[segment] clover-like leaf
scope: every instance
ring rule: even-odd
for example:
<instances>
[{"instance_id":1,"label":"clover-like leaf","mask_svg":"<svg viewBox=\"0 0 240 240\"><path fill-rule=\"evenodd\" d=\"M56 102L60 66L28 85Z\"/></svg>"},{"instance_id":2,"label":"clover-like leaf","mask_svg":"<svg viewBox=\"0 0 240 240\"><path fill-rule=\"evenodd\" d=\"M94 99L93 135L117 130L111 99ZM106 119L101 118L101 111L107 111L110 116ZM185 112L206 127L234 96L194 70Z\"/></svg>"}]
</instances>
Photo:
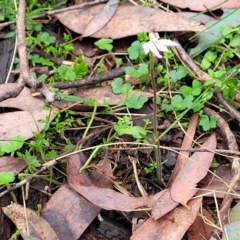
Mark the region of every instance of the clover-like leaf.
<instances>
[{"instance_id":1,"label":"clover-like leaf","mask_svg":"<svg viewBox=\"0 0 240 240\"><path fill-rule=\"evenodd\" d=\"M101 38L103 39L100 39L94 43L99 49L104 50L111 51L113 47L112 42L114 41L111 39L105 38Z\"/></svg>"},{"instance_id":2,"label":"clover-like leaf","mask_svg":"<svg viewBox=\"0 0 240 240\"><path fill-rule=\"evenodd\" d=\"M115 94L122 94L120 93L127 95L130 91L131 93L132 88L131 84L128 83L124 84L123 85L123 81L122 78L115 78L112 83L112 85L111 83L112 89Z\"/></svg>"},{"instance_id":3,"label":"clover-like leaf","mask_svg":"<svg viewBox=\"0 0 240 240\"><path fill-rule=\"evenodd\" d=\"M14 178L14 173L10 171L6 172L1 172L0 175L0 185L8 184L9 183L14 181L15 177Z\"/></svg>"},{"instance_id":4,"label":"clover-like leaf","mask_svg":"<svg viewBox=\"0 0 240 240\"><path fill-rule=\"evenodd\" d=\"M126 106L129 108L137 109L141 109L143 107L144 103L148 101L148 98L146 96L140 97L138 96L140 95L134 94L130 96L129 96L126 101Z\"/></svg>"}]
</instances>

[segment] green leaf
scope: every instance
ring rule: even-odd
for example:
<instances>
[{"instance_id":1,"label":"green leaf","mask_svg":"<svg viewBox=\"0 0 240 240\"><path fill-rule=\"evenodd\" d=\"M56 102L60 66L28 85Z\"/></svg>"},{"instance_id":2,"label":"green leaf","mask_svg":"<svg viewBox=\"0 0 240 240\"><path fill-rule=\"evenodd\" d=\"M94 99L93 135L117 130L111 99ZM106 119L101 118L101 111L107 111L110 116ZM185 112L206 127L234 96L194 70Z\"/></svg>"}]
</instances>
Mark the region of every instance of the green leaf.
<instances>
[{"instance_id":1,"label":"green leaf","mask_svg":"<svg viewBox=\"0 0 240 240\"><path fill-rule=\"evenodd\" d=\"M64 147L64 151L67 152L73 149L74 147L74 146L69 138L66 138L66 143L68 144Z\"/></svg>"},{"instance_id":2,"label":"green leaf","mask_svg":"<svg viewBox=\"0 0 240 240\"><path fill-rule=\"evenodd\" d=\"M222 34L224 37L231 33L233 30L233 28L228 26L227 26L223 28L222 29Z\"/></svg>"},{"instance_id":3,"label":"green leaf","mask_svg":"<svg viewBox=\"0 0 240 240\"><path fill-rule=\"evenodd\" d=\"M214 20L206 24L207 29L208 27L209 32L202 32L198 34L199 42L199 43L195 48L191 49L190 54L190 55L194 57L196 56L203 51L208 48L213 44L217 42L223 37L222 33L222 29L225 27L229 26L234 28L239 26L240 22L239 13L240 15L240 8L238 8L229 11L222 16L220 20Z\"/></svg>"},{"instance_id":4,"label":"green leaf","mask_svg":"<svg viewBox=\"0 0 240 240\"><path fill-rule=\"evenodd\" d=\"M201 93L203 84L195 79L194 79L192 83L192 87L186 86L182 86L179 91L179 92L185 96L185 97L190 95L197 96Z\"/></svg>"},{"instance_id":5,"label":"green leaf","mask_svg":"<svg viewBox=\"0 0 240 240\"><path fill-rule=\"evenodd\" d=\"M141 32L137 34L137 36L138 40L142 42L146 42L149 41L149 37L147 33L145 32Z\"/></svg>"},{"instance_id":6,"label":"green leaf","mask_svg":"<svg viewBox=\"0 0 240 240\"><path fill-rule=\"evenodd\" d=\"M61 65L57 70L60 76L63 80L68 80L72 81L76 79L76 74L73 70L72 67L67 66L65 65Z\"/></svg>"},{"instance_id":7,"label":"green leaf","mask_svg":"<svg viewBox=\"0 0 240 240\"><path fill-rule=\"evenodd\" d=\"M99 40L94 43L94 45L96 45L99 49L104 50L111 51L113 47L112 43L113 41L114 40L110 39L103 38Z\"/></svg>"},{"instance_id":8,"label":"green leaf","mask_svg":"<svg viewBox=\"0 0 240 240\"><path fill-rule=\"evenodd\" d=\"M201 66L202 70L207 70L209 67L210 69L211 63L212 62L208 62L210 61L206 58L203 58L202 63L201 61Z\"/></svg>"},{"instance_id":9,"label":"green leaf","mask_svg":"<svg viewBox=\"0 0 240 240\"><path fill-rule=\"evenodd\" d=\"M178 95L174 95L176 96L173 96L172 101L172 106L174 107L176 111L183 110L184 110L191 107L193 104L193 96L188 96L183 99L182 96Z\"/></svg>"},{"instance_id":10,"label":"green leaf","mask_svg":"<svg viewBox=\"0 0 240 240\"><path fill-rule=\"evenodd\" d=\"M195 113L200 111L204 106L205 105L201 102L196 102L198 103L195 103L193 107L192 108L192 109Z\"/></svg>"},{"instance_id":11,"label":"green leaf","mask_svg":"<svg viewBox=\"0 0 240 240\"><path fill-rule=\"evenodd\" d=\"M18 135L13 138L11 143L9 144L4 144L0 146L0 153L1 151L0 155L3 155L5 153L10 153L22 148L22 147L24 143L24 137L20 135Z\"/></svg>"},{"instance_id":12,"label":"green leaf","mask_svg":"<svg viewBox=\"0 0 240 240\"><path fill-rule=\"evenodd\" d=\"M133 90L132 89L131 83L130 85L129 83L123 84L123 82L122 78L115 78L112 83L111 85L112 87L113 92L116 94L121 94L121 93L125 95L126 95Z\"/></svg>"},{"instance_id":13,"label":"green leaf","mask_svg":"<svg viewBox=\"0 0 240 240\"><path fill-rule=\"evenodd\" d=\"M78 63L78 65L73 67L73 71L75 72L76 76L77 79L81 79L87 74L88 70L88 66L86 62L84 61L80 61L82 62Z\"/></svg>"},{"instance_id":14,"label":"green leaf","mask_svg":"<svg viewBox=\"0 0 240 240\"><path fill-rule=\"evenodd\" d=\"M192 93L192 88L188 86L184 86L186 85L182 86L181 86L179 91L182 95L187 96L191 95Z\"/></svg>"},{"instance_id":15,"label":"green leaf","mask_svg":"<svg viewBox=\"0 0 240 240\"><path fill-rule=\"evenodd\" d=\"M183 66L179 66L174 70L172 70L168 73L166 75L171 81L172 82L174 83L183 78L187 76L188 72L188 70Z\"/></svg>"},{"instance_id":16,"label":"green leaf","mask_svg":"<svg viewBox=\"0 0 240 240\"><path fill-rule=\"evenodd\" d=\"M214 61L217 57L217 53L212 51L208 51L204 54L204 58L208 59L209 62L214 62Z\"/></svg>"},{"instance_id":17,"label":"green leaf","mask_svg":"<svg viewBox=\"0 0 240 240\"><path fill-rule=\"evenodd\" d=\"M49 152L45 154L44 159L44 160L51 159L52 159L58 156L58 153L54 150L53 150L49 151Z\"/></svg>"},{"instance_id":18,"label":"green leaf","mask_svg":"<svg viewBox=\"0 0 240 240\"><path fill-rule=\"evenodd\" d=\"M134 138L138 139L142 138L142 135L146 135L145 136L147 135L147 131L141 127L139 126L133 126L132 129L132 134L131 134Z\"/></svg>"},{"instance_id":19,"label":"green leaf","mask_svg":"<svg viewBox=\"0 0 240 240\"><path fill-rule=\"evenodd\" d=\"M25 155L23 155L23 157L27 164L30 171L35 171L37 167L40 167L41 165L36 156L32 156L28 150L27 152L26 150Z\"/></svg>"},{"instance_id":20,"label":"green leaf","mask_svg":"<svg viewBox=\"0 0 240 240\"><path fill-rule=\"evenodd\" d=\"M236 35L238 36L234 36L231 40L229 44L231 47L236 47L240 46L240 35Z\"/></svg>"},{"instance_id":21,"label":"green leaf","mask_svg":"<svg viewBox=\"0 0 240 240\"><path fill-rule=\"evenodd\" d=\"M200 118L199 125L204 129L202 130L207 131L212 128L215 128L217 123L217 117L215 116L213 116L209 118L210 117L206 115L202 115Z\"/></svg>"},{"instance_id":22,"label":"green leaf","mask_svg":"<svg viewBox=\"0 0 240 240\"><path fill-rule=\"evenodd\" d=\"M61 99L69 102L78 102L83 101L83 98L82 98L78 96L72 95L68 95L61 92L56 93L58 94L58 97L59 95Z\"/></svg>"},{"instance_id":23,"label":"green leaf","mask_svg":"<svg viewBox=\"0 0 240 240\"><path fill-rule=\"evenodd\" d=\"M38 78L40 80L44 83L45 83L48 77L49 76L45 74L41 74Z\"/></svg>"},{"instance_id":24,"label":"green leaf","mask_svg":"<svg viewBox=\"0 0 240 240\"><path fill-rule=\"evenodd\" d=\"M14 173L10 171L6 172L1 172L0 175L0 185L8 184L9 183L14 181L15 177L14 178Z\"/></svg>"},{"instance_id":25,"label":"green leaf","mask_svg":"<svg viewBox=\"0 0 240 240\"><path fill-rule=\"evenodd\" d=\"M144 103L148 101L148 98L144 96L142 97L138 97L140 96L136 94L132 94L134 95L129 96L126 101L126 106L129 108L137 109L141 109L143 107Z\"/></svg>"},{"instance_id":26,"label":"green leaf","mask_svg":"<svg viewBox=\"0 0 240 240\"><path fill-rule=\"evenodd\" d=\"M141 43L138 41L134 41L131 45L127 50L129 55L129 57L131 60L135 60L139 58L139 57L143 57L145 55L144 51L142 47L142 43Z\"/></svg>"},{"instance_id":27,"label":"green leaf","mask_svg":"<svg viewBox=\"0 0 240 240\"><path fill-rule=\"evenodd\" d=\"M211 165L211 168L216 168L220 165L214 157Z\"/></svg>"},{"instance_id":28,"label":"green leaf","mask_svg":"<svg viewBox=\"0 0 240 240\"><path fill-rule=\"evenodd\" d=\"M148 69L148 65L146 64L141 64L139 68L137 70L132 67L126 67L125 70L126 74L127 74L136 78L138 78L144 75L148 74L149 70Z\"/></svg>"},{"instance_id":29,"label":"green leaf","mask_svg":"<svg viewBox=\"0 0 240 240\"><path fill-rule=\"evenodd\" d=\"M43 32L39 34L38 37L39 37L41 42L44 43L45 46L47 46L51 44L55 43L56 39L54 36L50 36L47 32Z\"/></svg>"}]
</instances>

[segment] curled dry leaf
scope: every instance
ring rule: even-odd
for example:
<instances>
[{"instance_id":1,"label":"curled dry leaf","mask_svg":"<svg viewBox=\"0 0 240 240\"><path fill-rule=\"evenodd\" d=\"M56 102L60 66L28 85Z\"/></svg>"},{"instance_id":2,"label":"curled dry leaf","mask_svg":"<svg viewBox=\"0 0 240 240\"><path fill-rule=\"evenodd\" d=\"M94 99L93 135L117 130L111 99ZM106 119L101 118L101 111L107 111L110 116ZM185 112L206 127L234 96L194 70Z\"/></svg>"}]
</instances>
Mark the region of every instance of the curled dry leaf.
<instances>
[{"instance_id":1,"label":"curled dry leaf","mask_svg":"<svg viewBox=\"0 0 240 240\"><path fill-rule=\"evenodd\" d=\"M115 13L117 9L119 4L119 0L109 0L102 11L95 16L90 22L85 30L82 37L85 37L90 36L95 33L101 29L111 20Z\"/></svg>"},{"instance_id":2,"label":"curled dry leaf","mask_svg":"<svg viewBox=\"0 0 240 240\"><path fill-rule=\"evenodd\" d=\"M236 8L240 7L240 3L239 0L229 0L225 1L221 0L200 0L202 1L196 0L181 0L183 1L175 0L165 0L161 1L164 2L173 6L175 6L181 8L190 8L191 10L198 11L204 11L207 9L211 9L211 10L220 8L225 9L229 9Z\"/></svg>"},{"instance_id":3,"label":"curled dry leaf","mask_svg":"<svg viewBox=\"0 0 240 240\"><path fill-rule=\"evenodd\" d=\"M177 207L179 203L172 200L169 188L164 191L164 192L154 206L151 212L152 216L155 220L160 218L165 215L176 207ZM194 136L198 120L198 115L194 114L190 121L186 134L183 141L182 146L183 149L187 149L191 147L192 145L192 141L194 138ZM185 151L181 151L179 155L178 156L176 164L168 183L167 186L170 187L180 171L188 159L189 153Z\"/></svg>"},{"instance_id":4,"label":"curled dry leaf","mask_svg":"<svg viewBox=\"0 0 240 240\"><path fill-rule=\"evenodd\" d=\"M205 177L211 165L213 157L214 157L214 153L210 152L195 152L191 157L185 164L177 176L171 187L171 196L173 200L180 203L184 206L188 208L187 203L194 195L198 190L196 186L199 181ZM216 135L212 134L204 143L202 146L208 149L215 149L217 141L216 140Z\"/></svg>"},{"instance_id":5,"label":"curled dry leaf","mask_svg":"<svg viewBox=\"0 0 240 240\"><path fill-rule=\"evenodd\" d=\"M29 209L24 209L24 207L23 206L16 203L12 203L12 204L2 208L4 213L10 218L19 230L21 230L21 235L23 239L27 239L30 237L28 236L43 240L57 240L59 239L54 230L50 227L49 223L40 217L33 211ZM28 235L28 231L29 229L29 233Z\"/></svg>"},{"instance_id":6,"label":"curled dry leaf","mask_svg":"<svg viewBox=\"0 0 240 240\"><path fill-rule=\"evenodd\" d=\"M3 172L11 171L13 172L15 176L24 169L27 165L25 161L17 159L17 158L7 156L3 156L1 157L0 158L0 173Z\"/></svg>"},{"instance_id":7,"label":"curled dry leaf","mask_svg":"<svg viewBox=\"0 0 240 240\"><path fill-rule=\"evenodd\" d=\"M191 119L189 123L189 126L184 137L181 148L183 149L187 149L191 148L195 133L198 121L198 115L196 114L194 114ZM176 164L169 180L167 186L170 187L177 176L177 175L183 167L187 160L189 156L189 152L185 151L180 151L177 158Z\"/></svg>"},{"instance_id":8,"label":"curled dry leaf","mask_svg":"<svg viewBox=\"0 0 240 240\"><path fill-rule=\"evenodd\" d=\"M140 227L132 234L131 240L147 239L148 240L178 240L182 238L187 230L192 224L195 220L202 202L202 197L192 200L189 203L190 210L182 206L180 206L173 210L169 213L160 219L156 220L150 218Z\"/></svg>"},{"instance_id":9,"label":"curled dry leaf","mask_svg":"<svg viewBox=\"0 0 240 240\"><path fill-rule=\"evenodd\" d=\"M210 197L212 196L216 196L218 198L224 198L229 187L232 177L232 170L231 166L224 166L222 165L215 169L214 170L214 175L215 173L214 177L213 174L209 172L206 176L205 178L200 181L199 186L202 188L198 191L197 195L206 195ZM240 194L240 189L240 188L236 189L237 194ZM239 195L237 195L233 197L235 197L237 200L238 196Z\"/></svg>"},{"instance_id":10,"label":"curled dry leaf","mask_svg":"<svg viewBox=\"0 0 240 240\"><path fill-rule=\"evenodd\" d=\"M134 6L127 4L121 4L118 8L114 16L108 24L102 29L91 36L97 38L108 38L117 39L138 34L140 32L147 32L154 28L157 31L206 31L205 27L198 22L193 20L190 20L174 13L170 13L162 11L158 9L142 7L143 6ZM55 15L58 20L67 27L76 33L83 34L89 23L93 17L104 9L104 5L97 5L90 7L87 11L84 9L75 10L62 13Z\"/></svg>"}]
</instances>

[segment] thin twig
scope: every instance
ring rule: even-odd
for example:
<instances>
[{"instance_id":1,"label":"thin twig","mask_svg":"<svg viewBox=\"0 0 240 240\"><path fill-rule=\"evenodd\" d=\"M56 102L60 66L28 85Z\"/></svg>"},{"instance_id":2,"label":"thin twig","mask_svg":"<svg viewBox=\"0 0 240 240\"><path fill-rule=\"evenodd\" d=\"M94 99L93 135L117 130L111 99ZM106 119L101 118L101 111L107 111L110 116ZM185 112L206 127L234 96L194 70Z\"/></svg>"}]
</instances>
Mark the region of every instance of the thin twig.
<instances>
[{"instance_id":1,"label":"thin twig","mask_svg":"<svg viewBox=\"0 0 240 240\"><path fill-rule=\"evenodd\" d=\"M125 75L125 66L123 67L116 68L103 75L94 76L90 78L86 78L81 80L76 80L72 82L56 82L51 85L54 87L60 89L65 89L70 88L87 86L94 85L101 82L108 81L117 77L119 77ZM137 69L141 66L139 65L141 64L132 66L134 69ZM158 59L155 59L154 63L155 65L159 63ZM149 65L149 62L147 62L145 63Z\"/></svg>"},{"instance_id":2,"label":"thin twig","mask_svg":"<svg viewBox=\"0 0 240 240\"><path fill-rule=\"evenodd\" d=\"M218 99L223 106L229 111L231 116L238 120L240 123L240 112L235 109L230 103L228 103L226 99L225 100L222 94L223 93L218 92L217 91L216 95Z\"/></svg>"},{"instance_id":3,"label":"thin twig","mask_svg":"<svg viewBox=\"0 0 240 240\"><path fill-rule=\"evenodd\" d=\"M49 90L46 86L47 85L43 85L41 81L34 79L30 74L27 52L26 43L25 22L26 3L25 0L20 0L19 5L18 13L17 26L17 35L18 43L17 41L18 54L20 61L20 75L18 81L15 88L10 91L7 92L0 95L0 102L9 98L13 98L18 96L23 89L25 85L29 85L32 89L37 90L44 96L45 96L47 103L52 103L57 100L61 99L54 93L50 91Z\"/></svg>"},{"instance_id":4,"label":"thin twig","mask_svg":"<svg viewBox=\"0 0 240 240\"><path fill-rule=\"evenodd\" d=\"M36 176L40 173L44 171L58 163L61 160L73 154L89 150L96 148L95 146L93 147L89 147L89 148L76 151L68 153L58 157L58 158L51 160L44 164L42 166L34 175L25 179L20 182L15 184L8 189L5 190L0 193L0 197L1 197L10 192L22 186L31 181L32 178ZM201 149L185 149L174 147L169 147L161 146L161 148L167 150L176 152L177 151L201 152L213 152L216 154L223 154L236 155L240 156L240 151L225 150L213 149L199 148ZM123 145L147 145L143 148L141 147L131 148L130 150L150 149L151 147L151 149L155 146L152 144L135 143L131 142L119 142L115 143L105 144L101 146ZM110 148L107 150L112 151L118 151L122 150L125 151L129 148L123 147L125 148L121 148L117 147L119 148Z\"/></svg>"}]
</instances>

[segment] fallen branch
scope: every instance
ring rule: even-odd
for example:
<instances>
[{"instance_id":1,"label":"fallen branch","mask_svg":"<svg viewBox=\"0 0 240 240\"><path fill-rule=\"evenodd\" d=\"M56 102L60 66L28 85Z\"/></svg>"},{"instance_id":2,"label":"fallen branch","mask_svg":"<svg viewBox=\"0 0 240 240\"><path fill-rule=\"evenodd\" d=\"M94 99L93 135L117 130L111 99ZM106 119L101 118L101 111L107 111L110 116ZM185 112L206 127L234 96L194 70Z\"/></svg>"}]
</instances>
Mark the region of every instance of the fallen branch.
<instances>
[{"instance_id":1,"label":"fallen branch","mask_svg":"<svg viewBox=\"0 0 240 240\"><path fill-rule=\"evenodd\" d=\"M190 67L190 69L194 72L195 76L194 77L203 83L207 81L212 79L206 72L202 71L188 54L178 41L176 37L172 40L180 45L175 46L176 49L180 57L180 61L181 59L186 65ZM235 100L238 104L240 101L240 92L236 90L236 95ZM228 110L232 113L237 111L234 111L234 107L229 104L228 105ZM235 115L232 116L236 117ZM219 96L218 97L219 99ZM226 108L226 105L225 106Z\"/></svg>"},{"instance_id":2,"label":"fallen branch","mask_svg":"<svg viewBox=\"0 0 240 240\"><path fill-rule=\"evenodd\" d=\"M115 78L120 77L126 74L125 71L125 66L123 67L116 68L103 75L94 76L88 79L76 80L72 82L56 82L51 85L54 87L60 89L64 89L78 87L88 86L93 85L106 81L111 80ZM141 64L132 66L134 69L137 69L141 66L139 65ZM158 62L159 63L158 59L155 59L155 66ZM145 63L149 65L149 62L147 62ZM161 59L160 60L161 62Z\"/></svg>"},{"instance_id":3,"label":"fallen branch","mask_svg":"<svg viewBox=\"0 0 240 240\"><path fill-rule=\"evenodd\" d=\"M23 89L25 85L26 85L32 88L31 89L39 91L43 96L45 96L47 103L50 104L57 100L60 100L59 96L49 90L46 85L42 84L42 82L33 78L30 74L26 46L25 20L26 4L25 0L20 0L19 5L18 15L17 22L17 42L18 54L20 62L20 75L18 80L16 84L16 88L1 95L0 96L0 102L7 99L17 97Z\"/></svg>"}]
</instances>

